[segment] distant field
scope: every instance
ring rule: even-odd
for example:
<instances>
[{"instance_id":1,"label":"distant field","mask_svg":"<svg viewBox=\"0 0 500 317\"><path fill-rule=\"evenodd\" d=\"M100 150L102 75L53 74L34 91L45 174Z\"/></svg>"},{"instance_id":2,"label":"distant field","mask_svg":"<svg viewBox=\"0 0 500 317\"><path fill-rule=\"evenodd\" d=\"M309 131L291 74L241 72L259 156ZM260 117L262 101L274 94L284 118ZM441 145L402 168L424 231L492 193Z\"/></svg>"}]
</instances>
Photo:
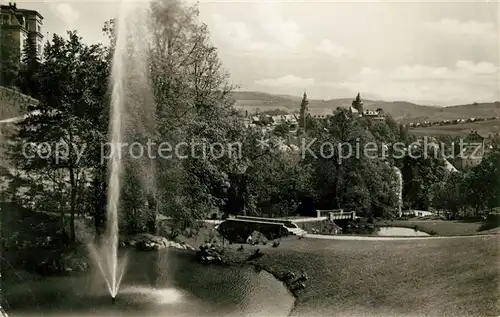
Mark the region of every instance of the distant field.
<instances>
[{"instance_id":1,"label":"distant field","mask_svg":"<svg viewBox=\"0 0 500 317\"><path fill-rule=\"evenodd\" d=\"M422 128L417 128L410 130L410 133L416 135L425 135L429 136L438 135L444 135L461 136L469 134L471 130L476 130L481 136L486 136L490 133L500 133L500 119L495 120L490 120L478 122L465 123L453 125L435 126L426 127Z\"/></svg>"}]
</instances>

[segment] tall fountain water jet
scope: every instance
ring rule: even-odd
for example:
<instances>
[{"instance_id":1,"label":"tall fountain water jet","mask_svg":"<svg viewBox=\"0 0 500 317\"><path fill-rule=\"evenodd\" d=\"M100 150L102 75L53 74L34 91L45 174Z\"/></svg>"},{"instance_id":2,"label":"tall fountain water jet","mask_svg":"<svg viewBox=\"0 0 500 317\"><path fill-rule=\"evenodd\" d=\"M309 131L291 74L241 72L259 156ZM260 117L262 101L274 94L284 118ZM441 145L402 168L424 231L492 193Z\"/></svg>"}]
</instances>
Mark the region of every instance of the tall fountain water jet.
<instances>
[{"instance_id":1,"label":"tall fountain water jet","mask_svg":"<svg viewBox=\"0 0 500 317\"><path fill-rule=\"evenodd\" d=\"M149 4L144 2L134 2L122 1L119 14L115 26L115 44L113 57L111 83L112 87L112 94L110 118L110 132L111 136L110 145L111 151L110 155L107 210L107 226L102 245L99 249L92 245L90 249L92 255L95 259L100 272L106 283L114 304L125 269L125 258L120 259L118 254L119 238L119 220L118 213L120 205L121 178L125 153L121 153L125 137L133 131L142 135L140 130L140 115L144 115L141 102L148 98L150 94L144 94L143 98L137 96L141 86L148 88L150 84L147 80L147 55L145 49L147 49L147 30L149 10Z\"/></svg>"},{"instance_id":2,"label":"tall fountain water jet","mask_svg":"<svg viewBox=\"0 0 500 317\"><path fill-rule=\"evenodd\" d=\"M396 182L395 191L397 195L398 199L398 203L397 207L398 217L402 217L402 208L403 202L402 198L403 184L403 178L400 169L394 166L393 169L396 176Z\"/></svg>"}]
</instances>

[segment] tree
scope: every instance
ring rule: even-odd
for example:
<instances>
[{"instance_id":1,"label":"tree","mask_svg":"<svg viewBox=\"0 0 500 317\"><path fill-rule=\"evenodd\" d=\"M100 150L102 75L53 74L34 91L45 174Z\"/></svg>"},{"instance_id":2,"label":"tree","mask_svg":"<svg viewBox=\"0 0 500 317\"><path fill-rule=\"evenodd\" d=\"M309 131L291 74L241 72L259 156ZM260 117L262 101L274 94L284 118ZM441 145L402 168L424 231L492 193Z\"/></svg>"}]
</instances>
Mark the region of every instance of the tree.
<instances>
[{"instance_id":1,"label":"tree","mask_svg":"<svg viewBox=\"0 0 500 317\"><path fill-rule=\"evenodd\" d=\"M466 199L468 205L474 209L476 217L478 215L479 211L486 207L490 212L496 207L500 206L500 151L495 149L485 157L479 165L471 169L467 175L467 181L468 187Z\"/></svg>"},{"instance_id":2,"label":"tree","mask_svg":"<svg viewBox=\"0 0 500 317\"><path fill-rule=\"evenodd\" d=\"M281 137L285 137L289 134L290 130L290 126L286 123L282 123L274 128L274 134Z\"/></svg>"},{"instance_id":3,"label":"tree","mask_svg":"<svg viewBox=\"0 0 500 317\"><path fill-rule=\"evenodd\" d=\"M327 122L327 126L316 129L310 136L317 139L311 147L316 156L307 156L306 160L314 167L315 188L317 192L317 204L321 209L343 208L354 209L361 213L372 214L379 216L387 216L395 211L397 201L392 184L394 183L393 174L389 166L383 163L379 147L375 153L365 153L364 149L370 142L372 146L377 143L373 134L365 127L366 122L360 118L353 116L345 109L339 108ZM381 141L385 140L381 135Z\"/></svg>"},{"instance_id":4,"label":"tree","mask_svg":"<svg viewBox=\"0 0 500 317\"><path fill-rule=\"evenodd\" d=\"M9 32L0 31L0 86L10 87L15 85L20 68L21 53L18 47L18 42L16 42Z\"/></svg>"},{"instance_id":5,"label":"tree","mask_svg":"<svg viewBox=\"0 0 500 317\"><path fill-rule=\"evenodd\" d=\"M427 210L431 204L432 185L438 183L444 179L447 173L444 167L444 160L436 153L432 147L426 149L419 147L411 150L402 160L402 167L401 171L403 176L404 183L403 198L405 205L409 208Z\"/></svg>"},{"instance_id":6,"label":"tree","mask_svg":"<svg viewBox=\"0 0 500 317\"><path fill-rule=\"evenodd\" d=\"M36 41L30 40L26 40L23 51L22 58L22 62L19 73L17 81L17 85L23 93L28 95L36 99L39 97L39 92L38 73L40 66L40 59L38 54L36 45Z\"/></svg>"},{"instance_id":7,"label":"tree","mask_svg":"<svg viewBox=\"0 0 500 317\"><path fill-rule=\"evenodd\" d=\"M85 45L76 32L68 32L69 39L54 35L52 41L48 43L44 52L44 63L40 66L38 79L40 103L28 109L33 112L27 119L20 123L19 131L16 137L17 141L17 157L20 168L39 177L46 177L53 184L59 184L58 192L69 191L70 239L75 242L75 215L82 202L83 190L93 171L101 160L99 148L106 134L103 122L107 112L107 81L102 79L108 77L108 65L104 48L100 45ZM44 155L38 155L32 147L30 159L20 151L19 146L32 143L46 145ZM60 208L63 219L66 211L64 202Z\"/></svg>"},{"instance_id":8,"label":"tree","mask_svg":"<svg viewBox=\"0 0 500 317\"><path fill-rule=\"evenodd\" d=\"M139 87L135 85L133 75L137 72L128 72L131 78L127 78L129 95L125 112L138 119L130 125L130 130L142 142L149 139L158 144L166 141L174 145L179 142L207 144L230 144L240 137L240 128L231 95L233 87L229 84L228 75L222 67L215 47L210 43L208 28L197 19L199 14L197 5L191 6L179 1L153 2L150 9L149 31L152 35L152 41L144 52L147 57L147 75L150 87ZM128 162L134 167L130 170L140 174L142 191L134 193L143 200L149 195L155 195L159 213L172 217L182 227L187 227L203 217L215 208L221 208L224 198L221 188L237 164L237 159L231 158L191 157L181 159L175 155L171 158ZM109 21L103 29L110 36L112 47L115 42L115 21ZM150 94L150 99L134 101L133 96ZM131 56L127 67L133 67L133 56ZM143 113L138 113L135 109L142 109ZM130 42L132 50L136 43ZM140 213L141 218L148 213ZM145 131L136 129L146 127Z\"/></svg>"},{"instance_id":9,"label":"tree","mask_svg":"<svg viewBox=\"0 0 500 317\"><path fill-rule=\"evenodd\" d=\"M450 173L442 182L434 183L432 186L432 205L439 210L443 210L447 212L448 218L455 219L459 215L460 211L464 209L466 205L465 204L466 198L464 194L467 185L467 181L464 174L459 173Z\"/></svg>"},{"instance_id":10,"label":"tree","mask_svg":"<svg viewBox=\"0 0 500 317\"><path fill-rule=\"evenodd\" d=\"M286 146L279 149L279 138L270 137L269 147L263 147L258 141L261 136L257 133L250 133L245 139L243 156L246 162L246 168L238 174L232 174L233 181L229 190L229 211L251 215L278 216L285 217L296 211L299 204L305 197L312 195L312 171L310 166L301 161L300 157L289 152Z\"/></svg>"}]
</instances>

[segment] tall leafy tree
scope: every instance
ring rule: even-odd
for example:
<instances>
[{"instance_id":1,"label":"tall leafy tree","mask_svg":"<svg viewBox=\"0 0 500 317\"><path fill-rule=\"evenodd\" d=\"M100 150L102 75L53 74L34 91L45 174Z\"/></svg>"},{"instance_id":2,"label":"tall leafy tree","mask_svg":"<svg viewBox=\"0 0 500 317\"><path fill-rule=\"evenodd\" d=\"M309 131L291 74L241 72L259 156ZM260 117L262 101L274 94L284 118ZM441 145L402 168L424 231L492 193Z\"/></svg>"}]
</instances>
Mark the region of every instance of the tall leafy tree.
<instances>
[{"instance_id":1,"label":"tall leafy tree","mask_svg":"<svg viewBox=\"0 0 500 317\"><path fill-rule=\"evenodd\" d=\"M363 213L374 213L379 216L383 216L395 210L396 197L391 184L395 182L390 167L383 163L380 146L373 134L366 126L366 121L351 115L346 109L337 109L328 121L327 126L316 130L311 136L317 139L310 149L316 154L306 156L306 160L313 166L319 207L324 209L339 208L353 209ZM379 141L384 141L387 136L383 134L379 136ZM370 145L373 150L365 151ZM385 129L382 122L380 128Z\"/></svg>"},{"instance_id":2,"label":"tall leafy tree","mask_svg":"<svg viewBox=\"0 0 500 317\"><path fill-rule=\"evenodd\" d=\"M98 149L105 134L104 125L107 110L107 86L108 66L104 49L101 45L85 45L76 32L68 32L68 39L55 35L47 45L44 54L44 62L38 71L39 93L40 103L28 109L33 112L27 119L20 123L16 146L21 146L32 143L45 145L44 150L38 153L32 148L28 157L17 148L18 167L40 178L44 178L52 184L59 184L58 192L67 191L67 203L62 204L60 208L63 220L66 212L70 214L69 235L71 240L75 242L75 216L82 203L83 190L100 158Z\"/></svg>"},{"instance_id":3,"label":"tall leafy tree","mask_svg":"<svg viewBox=\"0 0 500 317\"><path fill-rule=\"evenodd\" d=\"M444 167L444 161L432 147L426 148L420 147L411 149L411 153L405 156L402 161L402 173L404 182L403 197L404 202L407 207L417 209L426 210L431 206L432 192L433 185L442 181L448 173Z\"/></svg>"},{"instance_id":4,"label":"tall leafy tree","mask_svg":"<svg viewBox=\"0 0 500 317\"><path fill-rule=\"evenodd\" d=\"M468 178L468 188L466 197L467 203L475 212L476 217L480 211L485 208L490 211L494 208L500 206L500 151L495 149L487 155L479 165L475 167L467 174Z\"/></svg>"},{"instance_id":5,"label":"tall leafy tree","mask_svg":"<svg viewBox=\"0 0 500 317\"><path fill-rule=\"evenodd\" d=\"M180 1L152 2L150 9L150 31L153 39L147 49L148 77L152 97L143 108L153 106L154 118L142 126L149 126L148 131L142 134L146 139L151 139L157 144L168 141L172 146L182 142L206 144L229 144L241 138L241 127L238 122L231 95L232 87L227 72L223 69L215 47L210 42L208 28L198 20L199 12L197 5L189 5ZM135 172L144 171L144 165L155 170L151 177L152 181L142 179L142 193L137 193L143 201L150 194L154 194L158 205L157 212L173 217L184 227L203 217L215 208L221 208L225 198L220 185L227 182L229 176L237 165L238 159L224 157L215 159L209 155L188 155L188 159L181 159L173 153L172 157L165 159L157 158L145 163L140 167L135 168ZM105 24L104 31L109 35L113 47L116 39L116 26L113 20Z\"/></svg>"},{"instance_id":6,"label":"tall leafy tree","mask_svg":"<svg viewBox=\"0 0 500 317\"><path fill-rule=\"evenodd\" d=\"M35 41L28 39L25 43L23 50L22 58L22 62L19 73L17 81L17 85L23 93L33 97L37 99L39 96L39 89L38 74L40 67L41 62L39 54L37 50L36 43Z\"/></svg>"},{"instance_id":7,"label":"tall leafy tree","mask_svg":"<svg viewBox=\"0 0 500 317\"><path fill-rule=\"evenodd\" d=\"M21 54L18 44L9 32L5 32L1 29L0 31L0 85L8 87L15 86L20 68Z\"/></svg>"},{"instance_id":8,"label":"tall leafy tree","mask_svg":"<svg viewBox=\"0 0 500 317\"><path fill-rule=\"evenodd\" d=\"M432 205L439 210L444 210L450 219L455 219L466 207L466 197L464 194L467 190L467 180L464 174L460 173L451 173L441 182L432 185Z\"/></svg>"}]
</instances>

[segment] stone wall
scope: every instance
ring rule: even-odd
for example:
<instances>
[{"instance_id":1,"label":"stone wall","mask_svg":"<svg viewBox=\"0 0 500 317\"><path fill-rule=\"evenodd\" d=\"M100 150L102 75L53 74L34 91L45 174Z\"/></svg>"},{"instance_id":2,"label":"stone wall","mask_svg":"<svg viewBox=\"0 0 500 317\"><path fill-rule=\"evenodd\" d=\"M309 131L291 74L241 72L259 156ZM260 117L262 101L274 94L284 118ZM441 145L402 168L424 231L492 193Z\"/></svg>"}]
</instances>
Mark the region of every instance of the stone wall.
<instances>
[{"instance_id":1,"label":"stone wall","mask_svg":"<svg viewBox=\"0 0 500 317\"><path fill-rule=\"evenodd\" d=\"M35 99L23 94L18 91L1 86L0 87L0 120L17 117L26 114L28 106L38 103L38 100Z\"/></svg>"}]
</instances>

